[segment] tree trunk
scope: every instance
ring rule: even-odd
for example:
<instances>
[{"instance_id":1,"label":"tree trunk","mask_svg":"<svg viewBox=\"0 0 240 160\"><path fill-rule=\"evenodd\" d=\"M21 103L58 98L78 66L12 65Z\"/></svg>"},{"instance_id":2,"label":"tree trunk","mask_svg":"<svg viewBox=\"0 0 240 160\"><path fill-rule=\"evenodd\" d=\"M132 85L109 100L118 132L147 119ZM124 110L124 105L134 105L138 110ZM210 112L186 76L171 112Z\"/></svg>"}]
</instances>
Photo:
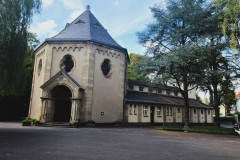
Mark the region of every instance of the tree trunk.
<instances>
[{"instance_id":1,"label":"tree trunk","mask_svg":"<svg viewBox=\"0 0 240 160\"><path fill-rule=\"evenodd\" d=\"M217 87L217 84L213 84L213 90L214 98L213 96L214 100L214 107L215 113L214 124L216 127L220 127L220 119L219 114L220 116L219 112L220 114L219 109L220 104L219 99Z\"/></svg>"},{"instance_id":2,"label":"tree trunk","mask_svg":"<svg viewBox=\"0 0 240 160\"><path fill-rule=\"evenodd\" d=\"M188 91L188 85L187 76L183 76L183 83L184 87L183 85L184 89L183 91L184 93L184 99L185 113L185 117L184 128L187 129L189 128L189 106Z\"/></svg>"}]
</instances>

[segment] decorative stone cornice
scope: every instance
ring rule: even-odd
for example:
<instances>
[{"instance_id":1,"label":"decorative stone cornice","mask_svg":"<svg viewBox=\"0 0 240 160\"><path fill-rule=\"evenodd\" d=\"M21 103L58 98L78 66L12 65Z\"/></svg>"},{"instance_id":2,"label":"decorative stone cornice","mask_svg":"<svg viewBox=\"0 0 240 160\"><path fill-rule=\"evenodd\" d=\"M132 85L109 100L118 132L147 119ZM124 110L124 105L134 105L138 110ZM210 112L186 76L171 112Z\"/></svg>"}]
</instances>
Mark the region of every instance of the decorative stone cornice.
<instances>
[{"instance_id":1,"label":"decorative stone cornice","mask_svg":"<svg viewBox=\"0 0 240 160\"><path fill-rule=\"evenodd\" d=\"M106 50L100 49L96 49L97 53L102 55L106 55L110 57L121 58L121 55L120 54L113 51Z\"/></svg>"},{"instance_id":2,"label":"decorative stone cornice","mask_svg":"<svg viewBox=\"0 0 240 160\"><path fill-rule=\"evenodd\" d=\"M69 46L68 47L64 46L65 47L53 47L53 51L55 49L57 52L62 51L62 52L67 51L67 52L71 51L75 52L76 51L80 51L83 47Z\"/></svg>"}]
</instances>

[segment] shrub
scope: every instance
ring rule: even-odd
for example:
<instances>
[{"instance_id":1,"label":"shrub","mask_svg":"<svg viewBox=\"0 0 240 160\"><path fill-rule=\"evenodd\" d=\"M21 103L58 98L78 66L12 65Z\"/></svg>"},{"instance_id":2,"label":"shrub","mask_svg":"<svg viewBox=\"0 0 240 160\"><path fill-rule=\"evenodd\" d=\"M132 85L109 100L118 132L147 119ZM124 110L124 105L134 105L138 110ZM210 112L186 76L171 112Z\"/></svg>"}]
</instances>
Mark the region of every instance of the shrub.
<instances>
[{"instance_id":1,"label":"shrub","mask_svg":"<svg viewBox=\"0 0 240 160\"><path fill-rule=\"evenodd\" d=\"M31 126L32 122L31 118L27 117L22 121L22 126Z\"/></svg>"},{"instance_id":2,"label":"shrub","mask_svg":"<svg viewBox=\"0 0 240 160\"><path fill-rule=\"evenodd\" d=\"M220 117L220 122L223 123L233 123L234 125L235 121L235 118L233 117Z\"/></svg>"},{"instance_id":3,"label":"shrub","mask_svg":"<svg viewBox=\"0 0 240 160\"><path fill-rule=\"evenodd\" d=\"M117 120L113 122L115 126L122 126L123 125L122 121L118 120Z\"/></svg>"},{"instance_id":4,"label":"shrub","mask_svg":"<svg viewBox=\"0 0 240 160\"><path fill-rule=\"evenodd\" d=\"M29 117L27 117L22 121L22 125L25 126L38 125L40 124L40 121L36 119L33 119Z\"/></svg>"},{"instance_id":5,"label":"shrub","mask_svg":"<svg viewBox=\"0 0 240 160\"><path fill-rule=\"evenodd\" d=\"M91 120L87 120L89 121L85 122L85 126L88 127L94 127L96 123L94 122L96 121Z\"/></svg>"},{"instance_id":6,"label":"shrub","mask_svg":"<svg viewBox=\"0 0 240 160\"><path fill-rule=\"evenodd\" d=\"M77 128L79 124L79 122L77 121L75 121L70 124L73 128Z\"/></svg>"}]
</instances>

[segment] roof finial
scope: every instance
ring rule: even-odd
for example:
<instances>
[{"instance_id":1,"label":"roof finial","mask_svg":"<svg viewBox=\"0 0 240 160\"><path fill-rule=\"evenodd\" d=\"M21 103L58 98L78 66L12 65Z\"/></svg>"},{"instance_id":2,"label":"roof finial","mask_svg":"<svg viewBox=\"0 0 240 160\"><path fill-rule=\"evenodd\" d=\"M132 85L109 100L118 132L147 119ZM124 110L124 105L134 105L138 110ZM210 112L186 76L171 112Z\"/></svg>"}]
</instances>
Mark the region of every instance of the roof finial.
<instances>
[{"instance_id":1,"label":"roof finial","mask_svg":"<svg viewBox=\"0 0 240 160\"><path fill-rule=\"evenodd\" d=\"M90 10L90 5L87 5L86 8L86 10Z\"/></svg>"}]
</instances>

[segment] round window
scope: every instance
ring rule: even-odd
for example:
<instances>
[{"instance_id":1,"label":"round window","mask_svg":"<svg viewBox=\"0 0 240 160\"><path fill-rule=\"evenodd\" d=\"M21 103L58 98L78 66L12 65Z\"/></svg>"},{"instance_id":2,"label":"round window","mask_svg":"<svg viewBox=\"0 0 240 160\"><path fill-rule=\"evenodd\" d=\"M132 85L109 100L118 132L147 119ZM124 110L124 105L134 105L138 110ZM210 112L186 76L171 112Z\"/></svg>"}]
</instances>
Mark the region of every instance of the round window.
<instances>
[{"instance_id":1,"label":"round window","mask_svg":"<svg viewBox=\"0 0 240 160\"><path fill-rule=\"evenodd\" d=\"M65 55L62 59L60 63L60 68L65 70L66 72L70 72L74 66L74 63L71 55Z\"/></svg>"},{"instance_id":2,"label":"round window","mask_svg":"<svg viewBox=\"0 0 240 160\"><path fill-rule=\"evenodd\" d=\"M110 70L111 72L111 63L109 59L104 59L103 64L102 62L101 68L103 75L108 78L109 78L111 74Z\"/></svg>"}]
</instances>

